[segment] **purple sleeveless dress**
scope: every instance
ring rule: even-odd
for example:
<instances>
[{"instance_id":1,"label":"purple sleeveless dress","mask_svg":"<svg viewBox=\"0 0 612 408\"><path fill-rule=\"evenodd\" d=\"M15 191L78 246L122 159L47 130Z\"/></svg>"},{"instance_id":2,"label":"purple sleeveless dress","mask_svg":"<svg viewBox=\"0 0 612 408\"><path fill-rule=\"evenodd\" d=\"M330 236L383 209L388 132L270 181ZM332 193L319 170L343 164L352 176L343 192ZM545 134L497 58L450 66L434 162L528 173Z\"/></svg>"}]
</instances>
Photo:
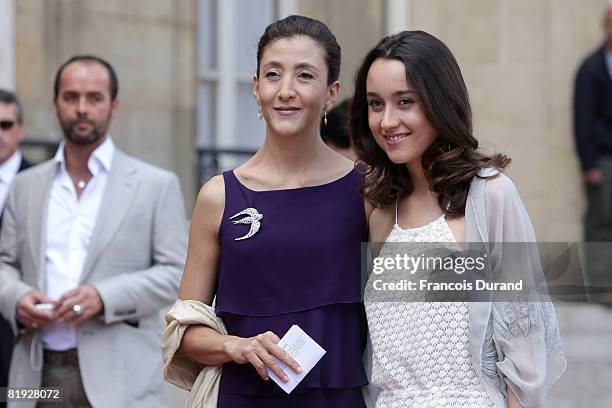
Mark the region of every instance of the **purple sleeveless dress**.
<instances>
[{"instance_id":1,"label":"purple sleeveless dress","mask_svg":"<svg viewBox=\"0 0 612 408\"><path fill-rule=\"evenodd\" d=\"M327 351L324 356L291 394L287 394L272 381L263 381L250 364L228 363L224 365L220 385L218 408L276 407L307 408L365 407L360 388L367 383L362 361L367 329L361 294L361 242L368 238L363 199L358 192L362 177L354 170L344 177L324 185L284 190L254 191L243 186L231 171L223 173L225 188L225 207L219 233L221 248L218 269L216 313L223 319L230 335L249 337L271 330L281 338L293 324L297 324ZM262 216L259 232L244 240L235 240L249 233L250 224L234 224L229 218L247 208L255 208Z\"/></svg>"}]
</instances>

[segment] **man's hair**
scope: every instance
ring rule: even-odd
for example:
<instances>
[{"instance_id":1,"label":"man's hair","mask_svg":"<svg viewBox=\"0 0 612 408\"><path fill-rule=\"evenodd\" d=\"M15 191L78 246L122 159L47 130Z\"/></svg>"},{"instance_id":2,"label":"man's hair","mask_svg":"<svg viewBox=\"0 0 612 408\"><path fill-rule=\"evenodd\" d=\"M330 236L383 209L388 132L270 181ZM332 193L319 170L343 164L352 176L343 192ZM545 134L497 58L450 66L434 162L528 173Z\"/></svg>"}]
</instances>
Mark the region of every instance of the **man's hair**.
<instances>
[{"instance_id":1,"label":"man's hair","mask_svg":"<svg viewBox=\"0 0 612 408\"><path fill-rule=\"evenodd\" d=\"M0 89L0 103L8 104L12 104L16 107L15 111L16 119L19 124L23 124L23 110L20 102L16 94L8 90Z\"/></svg>"},{"instance_id":2,"label":"man's hair","mask_svg":"<svg viewBox=\"0 0 612 408\"><path fill-rule=\"evenodd\" d=\"M86 55L75 55L70 58L60 66L56 73L54 83L54 99L57 99L59 92L60 80L63 70L69 65L75 62L91 62L100 64L107 70L109 78L109 88L111 99L111 101L115 100L118 94L118 87L119 89L118 79L114 69L106 60L94 55L84 54Z\"/></svg>"}]
</instances>

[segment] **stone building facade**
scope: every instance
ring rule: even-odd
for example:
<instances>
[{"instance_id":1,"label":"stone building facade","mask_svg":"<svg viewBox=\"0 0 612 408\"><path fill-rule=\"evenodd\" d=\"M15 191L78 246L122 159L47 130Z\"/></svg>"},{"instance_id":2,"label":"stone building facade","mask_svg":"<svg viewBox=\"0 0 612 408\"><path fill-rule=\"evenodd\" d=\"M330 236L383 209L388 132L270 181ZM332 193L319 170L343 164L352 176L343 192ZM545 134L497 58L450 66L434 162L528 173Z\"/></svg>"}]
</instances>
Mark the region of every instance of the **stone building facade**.
<instances>
[{"instance_id":1,"label":"stone building facade","mask_svg":"<svg viewBox=\"0 0 612 408\"><path fill-rule=\"evenodd\" d=\"M342 97L351 95L353 74L366 50L385 34L402 28L423 29L437 36L449 46L460 63L470 93L475 121L475 133L484 148L509 154L514 161L508 172L517 185L541 241L581 241L584 203L580 172L573 144L571 107L573 80L579 62L602 41L601 22L606 0L306 0L0 0L0 85L17 90L25 106L28 138L58 141L62 138L52 106L52 79L59 64L74 53L95 53L111 61L119 72L121 105L111 130L115 143L132 155L179 173L189 213L197 193L197 147L256 148L263 138L261 126L254 120L255 106L249 100L249 66L254 66L256 35L251 35L246 48L241 48L241 36L260 32L270 20L297 12L326 21L343 47ZM568 393L561 393L554 406L564 406ZM577 351L582 341L573 339ZM562 315L573 316L571 309Z\"/></svg>"}]
</instances>

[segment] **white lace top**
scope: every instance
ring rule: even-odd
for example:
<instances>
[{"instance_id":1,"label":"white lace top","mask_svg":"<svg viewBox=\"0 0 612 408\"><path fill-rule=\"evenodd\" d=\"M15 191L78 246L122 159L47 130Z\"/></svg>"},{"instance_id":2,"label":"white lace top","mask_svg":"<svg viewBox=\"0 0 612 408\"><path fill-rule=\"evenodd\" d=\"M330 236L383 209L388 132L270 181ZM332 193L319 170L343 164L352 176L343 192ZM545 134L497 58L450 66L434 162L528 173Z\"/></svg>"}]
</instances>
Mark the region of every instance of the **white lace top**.
<instances>
[{"instance_id":1,"label":"white lace top","mask_svg":"<svg viewBox=\"0 0 612 408\"><path fill-rule=\"evenodd\" d=\"M468 306L466 302L369 302L366 295L366 309L373 350L371 385L380 391L376 403L377 408L413 407L424 408L491 408L495 406L485 391L475 371L469 349L469 329ZM398 226L396 209L396 222L379 255L383 257L395 256L398 247L388 243L408 242L413 243L456 242L444 216L422 227L404 230ZM420 251L418 244L403 247L411 251Z\"/></svg>"}]
</instances>

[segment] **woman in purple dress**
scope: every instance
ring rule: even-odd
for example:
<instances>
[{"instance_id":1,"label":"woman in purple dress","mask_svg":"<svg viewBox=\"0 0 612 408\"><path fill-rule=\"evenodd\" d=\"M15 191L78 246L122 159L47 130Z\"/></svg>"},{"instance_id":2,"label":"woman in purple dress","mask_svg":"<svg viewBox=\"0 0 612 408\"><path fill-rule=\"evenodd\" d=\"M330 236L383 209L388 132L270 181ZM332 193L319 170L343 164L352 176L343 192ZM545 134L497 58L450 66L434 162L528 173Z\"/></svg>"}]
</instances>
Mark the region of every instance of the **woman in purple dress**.
<instances>
[{"instance_id":1,"label":"woman in purple dress","mask_svg":"<svg viewBox=\"0 0 612 408\"><path fill-rule=\"evenodd\" d=\"M186 331L178 352L206 365L223 365L218 407L365 407L360 388L367 383L361 360L366 330L361 294L360 243L367 239L367 220L370 210L359 193L361 177L354 168L354 163L340 156L322 142L318 129L339 93L340 48L330 30L321 22L303 16L290 16L267 27L258 44L256 73L253 78L253 91L260 115L266 122L265 143L252 158L238 168L211 179L200 191L192 217L188 256L178 298L211 304L216 294L216 314L223 319L229 334L223 335L203 325L193 325ZM279 339L295 323L326 350L325 355L289 396L268 378L266 367L282 378L284 374L272 357L280 359L296 372L300 370L297 363L278 346Z\"/></svg>"}]
</instances>

